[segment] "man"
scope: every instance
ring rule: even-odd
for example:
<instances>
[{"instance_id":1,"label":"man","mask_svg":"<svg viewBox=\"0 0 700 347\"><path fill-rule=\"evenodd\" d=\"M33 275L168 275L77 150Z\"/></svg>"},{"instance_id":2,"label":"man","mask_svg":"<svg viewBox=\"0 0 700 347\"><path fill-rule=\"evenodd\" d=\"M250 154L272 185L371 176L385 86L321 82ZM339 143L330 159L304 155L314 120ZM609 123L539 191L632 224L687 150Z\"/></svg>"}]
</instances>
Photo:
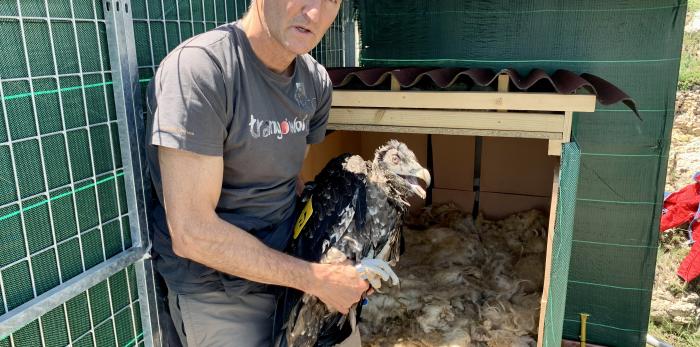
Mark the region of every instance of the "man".
<instances>
[{"instance_id":1,"label":"man","mask_svg":"<svg viewBox=\"0 0 700 347\"><path fill-rule=\"evenodd\" d=\"M320 40L337 15L341 0L255 0L241 21L220 27L184 42L164 59L149 89L148 149L149 167L161 206L156 207L153 214L154 244L157 268L169 287L169 306L183 346L262 346L270 344L275 301L266 284L295 288L316 296L332 308L344 313L368 290L368 284L360 278L352 265L311 264L281 253L291 235L297 178L309 145L323 141L331 99L331 82L324 68L307 54Z\"/></svg>"}]
</instances>

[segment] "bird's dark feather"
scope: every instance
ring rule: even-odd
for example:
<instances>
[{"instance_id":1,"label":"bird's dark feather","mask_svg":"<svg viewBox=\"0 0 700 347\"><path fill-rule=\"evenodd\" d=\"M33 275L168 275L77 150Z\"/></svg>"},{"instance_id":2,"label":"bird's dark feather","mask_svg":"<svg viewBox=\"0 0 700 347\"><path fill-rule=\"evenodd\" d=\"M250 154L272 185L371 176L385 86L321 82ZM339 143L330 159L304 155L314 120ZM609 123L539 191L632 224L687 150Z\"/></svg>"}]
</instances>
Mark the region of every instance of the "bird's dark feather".
<instances>
[{"instance_id":1,"label":"bird's dark feather","mask_svg":"<svg viewBox=\"0 0 700 347\"><path fill-rule=\"evenodd\" d=\"M330 161L316 177L311 188L306 189L300 208L311 198L313 212L297 238L293 240L287 252L295 256L311 262L326 262L329 248L335 248L354 264L368 257L375 258L386 245L388 250L381 254L383 260L395 262L399 259L401 229L403 217L407 210L406 198L410 193L399 176L383 167L377 160L383 158L383 153L378 150L374 162L366 162L349 154L344 154ZM340 343L351 334L348 320L341 313L329 311L325 304L317 298L292 289L286 289L279 303L276 317L277 347L329 347ZM398 148L402 145L405 150L411 152L403 145L391 140L386 147ZM352 171L345 168L351 160L354 164ZM359 319L360 307L356 312Z\"/></svg>"}]
</instances>

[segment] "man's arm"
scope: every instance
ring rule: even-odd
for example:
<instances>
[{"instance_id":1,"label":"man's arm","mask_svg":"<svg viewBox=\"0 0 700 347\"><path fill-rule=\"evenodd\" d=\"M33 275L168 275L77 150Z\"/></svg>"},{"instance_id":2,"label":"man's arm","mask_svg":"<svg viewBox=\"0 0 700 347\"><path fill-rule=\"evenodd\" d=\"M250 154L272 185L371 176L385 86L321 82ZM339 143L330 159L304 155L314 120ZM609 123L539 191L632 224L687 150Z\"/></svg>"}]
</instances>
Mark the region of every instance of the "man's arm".
<instances>
[{"instance_id":1,"label":"man's arm","mask_svg":"<svg viewBox=\"0 0 700 347\"><path fill-rule=\"evenodd\" d=\"M350 306L359 301L360 297L368 288L367 282L361 279L353 266L309 263L273 250L245 231L219 218L215 211L219 198L223 175L223 157L200 155L185 151L159 147L159 160L161 171L164 203L174 251L177 255L181 256L223 272L258 282L295 288L318 297L325 303L343 313L347 313Z\"/></svg>"}]
</instances>

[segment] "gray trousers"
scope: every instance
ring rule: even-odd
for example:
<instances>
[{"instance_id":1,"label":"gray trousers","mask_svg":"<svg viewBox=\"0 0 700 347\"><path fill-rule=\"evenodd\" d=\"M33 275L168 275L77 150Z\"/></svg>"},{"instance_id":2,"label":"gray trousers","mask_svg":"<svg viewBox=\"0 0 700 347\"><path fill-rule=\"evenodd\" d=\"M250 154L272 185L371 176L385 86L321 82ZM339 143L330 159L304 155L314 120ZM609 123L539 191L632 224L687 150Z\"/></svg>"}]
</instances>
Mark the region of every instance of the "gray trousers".
<instances>
[{"instance_id":1,"label":"gray trousers","mask_svg":"<svg viewBox=\"0 0 700 347\"><path fill-rule=\"evenodd\" d=\"M272 294L258 293L247 294L233 297L228 295L224 291L199 294L177 294L170 290L168 298L171 315L181 341L184 347L221 347L225 346L246 347L267 347L271 345L272 339L273 317L275 309L275 298Z\"/></svg>"},{"instance_id":2,"label":"gray trousers","mask_svg":"<svg viewBox=\"0 0 700 347\"><path fill-rule=\"evenodd\" d=\"M225 346L240 347L249 347L270 346L272 342L273 317L276 303L274 295L262 293L252 293L233 297L228 295L224 291L199 294L177 294L170 290L168 299L171 316L183 346L188 347L221 347ZM355 329L349 338L336 347L361 347L359 329Z\"/></svg>"}]
</instances>

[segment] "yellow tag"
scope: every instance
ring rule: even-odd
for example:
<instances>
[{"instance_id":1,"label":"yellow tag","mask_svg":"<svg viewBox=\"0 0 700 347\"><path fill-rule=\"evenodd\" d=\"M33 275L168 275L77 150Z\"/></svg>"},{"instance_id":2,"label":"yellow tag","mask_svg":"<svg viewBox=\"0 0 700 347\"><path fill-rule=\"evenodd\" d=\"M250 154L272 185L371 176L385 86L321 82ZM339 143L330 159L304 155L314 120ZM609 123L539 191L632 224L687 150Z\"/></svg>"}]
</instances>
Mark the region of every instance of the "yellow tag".
<instances>
[{"instance_id":1,"label":"yellow tag","mask_svg":"<svg viewBox=\"0 0 700 347\"><path fill-rule=\"evenodd\" d=\"M313 212L311 196L305 206L301 212L299 217L295 224L294 230L293 239L296 239L311 216Z\"/></svg>"}]
</instances>

